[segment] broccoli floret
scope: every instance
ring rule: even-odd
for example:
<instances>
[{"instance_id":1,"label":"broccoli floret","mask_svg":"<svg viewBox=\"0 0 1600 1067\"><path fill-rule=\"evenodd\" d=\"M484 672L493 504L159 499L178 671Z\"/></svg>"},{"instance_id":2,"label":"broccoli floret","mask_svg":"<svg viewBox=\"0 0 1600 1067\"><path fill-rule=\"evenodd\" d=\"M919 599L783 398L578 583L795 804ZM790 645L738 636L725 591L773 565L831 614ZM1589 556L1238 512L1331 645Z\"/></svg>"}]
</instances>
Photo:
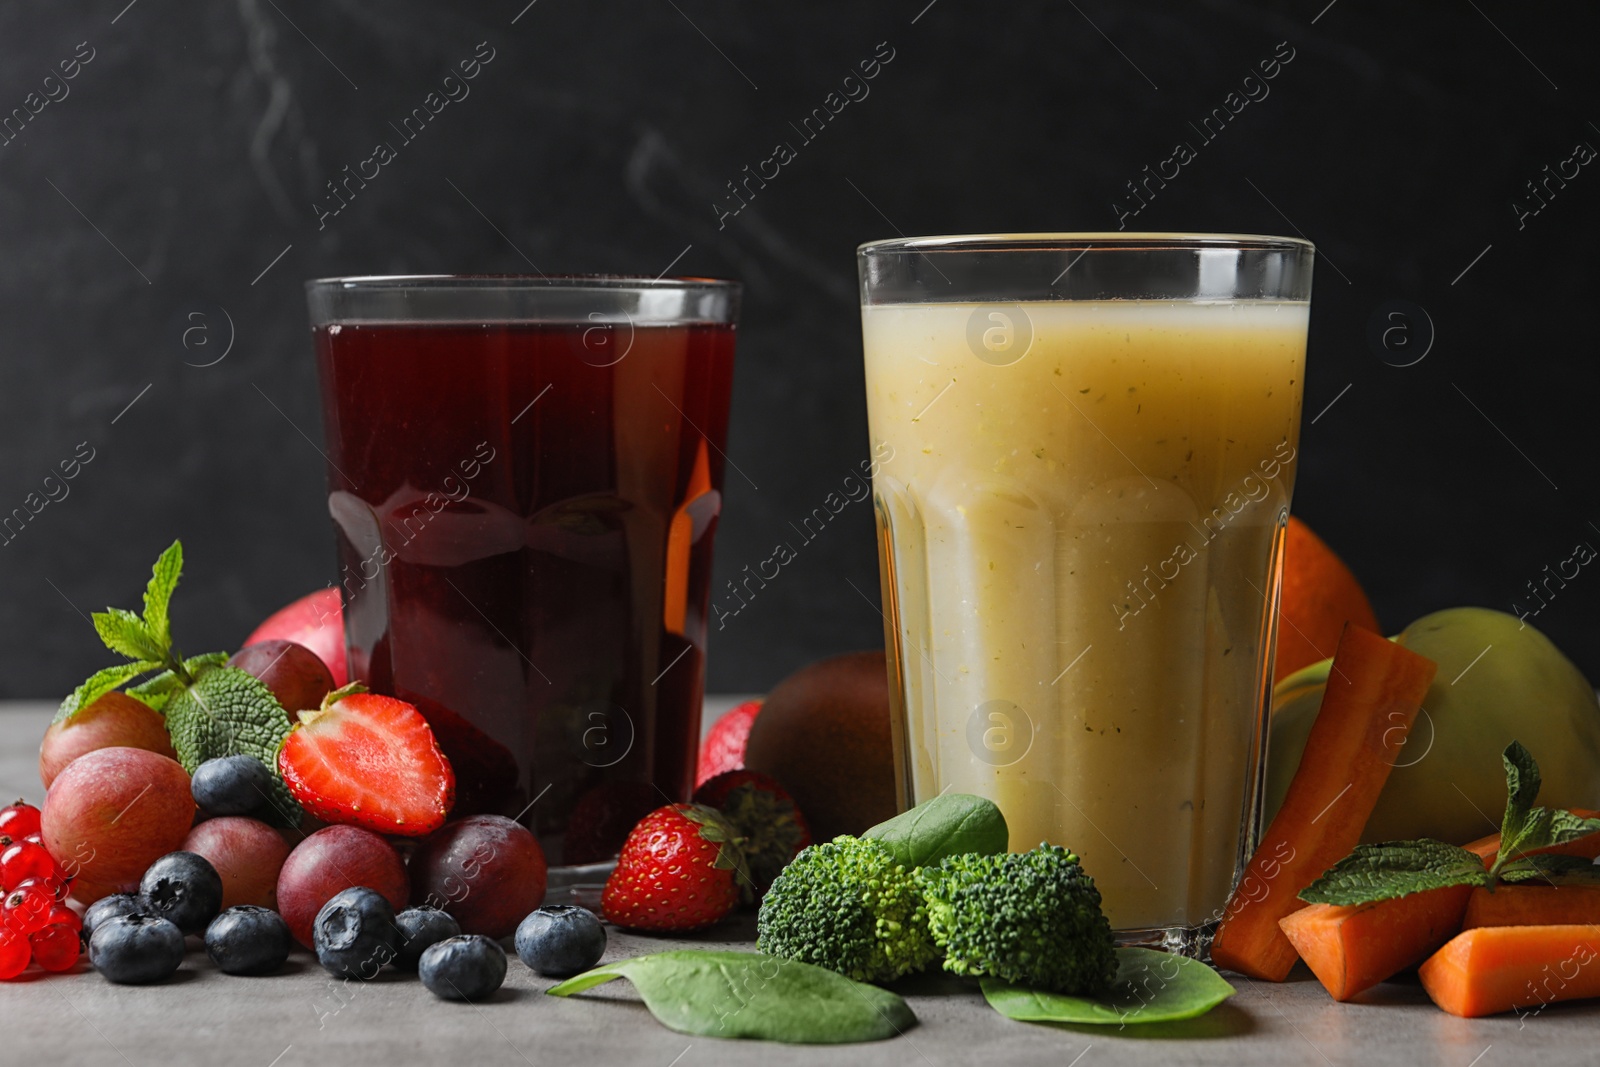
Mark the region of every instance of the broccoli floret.
<instances>
[{"instance_id":1,"label":"broccoli floret","mask_svg":"<svg viewBox=\"0 0 1600 1067\"><path fill-rule=\"evenodd\" d=\"M882 843L841 835L830 842L809 846L779 873L762 901L758 915L758 948L764 952L825 967L858 981L886 982L925 968L939 956L928 929L924 904L912 871L900 865Z\"/></svg>"},{"instance_id":2,"label":"broccoli floret","mask_svg":"<svg viewBox=\"0 0 1600 1067\"><path fill-rule=\"evenodd\" d=\"M946 858L939 866L919 869L915 877L922 887L932 936L945 955L944 968L959 975L989 975L1030 987L1074 995L1103 993L1117 971L1112 930L1101 910L1100 894L1071 851L1044 843L1030 852L995 855L963 855Z\"/></svg>"}]
</instances>

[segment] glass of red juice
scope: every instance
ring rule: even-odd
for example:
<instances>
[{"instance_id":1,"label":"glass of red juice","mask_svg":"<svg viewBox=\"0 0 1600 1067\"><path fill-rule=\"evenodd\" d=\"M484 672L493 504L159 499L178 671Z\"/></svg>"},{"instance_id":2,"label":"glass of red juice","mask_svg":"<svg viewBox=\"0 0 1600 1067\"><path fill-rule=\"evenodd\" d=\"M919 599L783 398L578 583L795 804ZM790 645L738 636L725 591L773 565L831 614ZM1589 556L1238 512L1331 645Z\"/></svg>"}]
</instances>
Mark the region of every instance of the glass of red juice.
<instances>
[{"instance_id":1,"label":"glass of red juice","mask_svg":"<svg viewBox=\"0 0 1600 1067\"><path fill-rule=\"evenodd\" d=\"M559 885L602 873L635 822L654 807L687 799L693 789L703 687L713 540L721 507L739 285L721 280L566 276L415 276L322 279L306 283L322 392L329 488L351 676L415 704L428 719L458 778L454 816L486 812L516 818L536 831Z\"/></svg>"}]
</instances>

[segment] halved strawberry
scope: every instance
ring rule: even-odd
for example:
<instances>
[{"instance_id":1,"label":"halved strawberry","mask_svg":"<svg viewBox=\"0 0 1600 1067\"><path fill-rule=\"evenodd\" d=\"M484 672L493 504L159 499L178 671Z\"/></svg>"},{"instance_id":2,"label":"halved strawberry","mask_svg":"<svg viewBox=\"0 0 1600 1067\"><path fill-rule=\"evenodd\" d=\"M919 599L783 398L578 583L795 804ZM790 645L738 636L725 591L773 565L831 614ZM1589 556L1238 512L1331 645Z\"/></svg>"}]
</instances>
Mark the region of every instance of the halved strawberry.
<instances>
[{"instance_id":1,"label":"halved strawberry","mask_svg":"<svg viewBox=\"0 0 1600 1067\"><path fill-rule=\"evenodd\" d=\"M455 777L426 720L413 705L397 699L369 693L357 682L328 694L320 709L299 711L300 724L289 734L279 751L279 769L285 783L307 812L327 822L353 824L383 833L407 836L427 835L443 824L454 800Z\"/></svg>"}]
</instances>

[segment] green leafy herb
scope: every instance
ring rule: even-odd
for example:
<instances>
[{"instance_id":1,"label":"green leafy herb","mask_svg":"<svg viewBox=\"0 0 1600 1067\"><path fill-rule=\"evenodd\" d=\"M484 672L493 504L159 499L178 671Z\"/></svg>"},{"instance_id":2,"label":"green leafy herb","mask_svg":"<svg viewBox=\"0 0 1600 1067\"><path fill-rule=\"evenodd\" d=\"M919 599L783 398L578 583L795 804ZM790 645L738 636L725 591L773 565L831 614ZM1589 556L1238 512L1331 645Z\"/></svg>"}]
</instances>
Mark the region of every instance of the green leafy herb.
<instances>
[{"instance_id":1,"label":"green leafy herb","mask_svg":"<svg viewBox=\"0 0 1600 1067\"><path fill-rule=\"evenodd\" d=\"M1565 810L1535 807L1542 780L1536 761L1521 743L1513 741L1502 755L1507 782L1507 798L1498 853L1486 870L1480 857L1466 849L1428 839L1361 845L1298 895L1309 903L1357 905L1455 885L1493 887L1499 882L1520 882L1538 879L1568 882L1600 882L1600 870L1586 859L1536 853L1600 831L1600 819L1583 818Z\"/></svg>"},{"instance_id":2,"label":"green leafy herb","mask_svg":"<svg viewBox=\"0 0 1600 1067\"><path fill-rule=\"evenodd\" d=\"M1119 1026L1185 1020L1204 1014L1234 994L1236 990L1213 969L1199 961L1149 949L1126 947L1117 949L1118 971L1108 992L1100 997L1071 996L1029 989L994 978L982 978L981 987L987 1003L1002 1015L1017 1021Z\"/></svg>"},{"instance_id":3,"label":"green leafy herb","mask_svg":"<svg viewBox=\"0 0 1600 1067\"><path fill-rule=\"evenodd\" d=\"M964 854L994 855L1008 850L1009 835L1004 816L993 802L981 797L965 794L949 794L936 797L867 830L862 837L880 841L906 869L936 865L946 857Z\"/></svg>"},{"instance_id":4,"label":"green leafy herb","mask_svg":"<svg viewBox=\"0 0 1600 1067\"><path fill-rule=\"evenodd\" d=\"M168 701L187 684L172 670L165 670L138 685L129 687L126 692L159 712L163 711ZM208 670L225 664L229 657L224 651L198 655L185 659L182 663L186 673L191 679L197 679Z\"/></svg>"},{"instance_id":5,"label":"green leafy herb","mask_svg":"<svg viewBox=\"0 0 1600 1067\"><path fill-rule=\"evenodd\" d=\"M548 994L565 997L621 977L633 982L654 1018L672 1030L693 1035L764 1040L801 1044L825 1044L882 1040L896 1036L917 1023L902 997L876 986L856 982L824 968L760 953L729 951L675 950L630 958L603 965L549 988Z\"/></svg>"},{"instance_id":6,"label":"green leafy herb","mask_svg":"<svg viewBox=\"0 0 1600 1067\"><path fill-rule=\"evenodd\" d=\"M181 542L174 542L156 561L145 592L143 615L115 607L93 614L92 623L105 646L132 661L97 671L61 703L54 721L63 722L104 695L146 675L152 675L126 692L163 714L181 763L191 773L205 760L231 754L250 754L261 760L275 776L269 805L277 819L293 827L300 822L302 811L277 775L277 750L291 728L287 716L270 691L256 679L239 669L225 667L227 653L210 653L184 659L173 646L169 611L171 598L181 576L183 561Z\"/></svg>"},{"instance_id":7,"label":"green leafy herb","mask_svg":"<svg viewBox=\"0 0 1600 1067\"><path fill-rule=\"evenodd\" d=\"M1358 845L1351 854L1326 872L1299 896L1307 902L1340 905L1354 905L1462 884L1483 886L1489 884L1489 875L1478 855L1466 849L1429 839Z\"/></svg>"},{"instance_id":8,"label":"green leafy herb","mask_svg":"<svg viewBox=\"0 0 1600 1067\"><path fill-rule=\"evenodd\" d=\"M184 769L192 773L202 762L225 755L248 755L256 758L274 773L270 806L277 816L297 826L302 811L277 774L278 749L291 730L287 716L262 682L239 668L223 666L206 671L191 685L181 687L166 704L165 715L175 750Z\"/></svg>"}]
</instances>

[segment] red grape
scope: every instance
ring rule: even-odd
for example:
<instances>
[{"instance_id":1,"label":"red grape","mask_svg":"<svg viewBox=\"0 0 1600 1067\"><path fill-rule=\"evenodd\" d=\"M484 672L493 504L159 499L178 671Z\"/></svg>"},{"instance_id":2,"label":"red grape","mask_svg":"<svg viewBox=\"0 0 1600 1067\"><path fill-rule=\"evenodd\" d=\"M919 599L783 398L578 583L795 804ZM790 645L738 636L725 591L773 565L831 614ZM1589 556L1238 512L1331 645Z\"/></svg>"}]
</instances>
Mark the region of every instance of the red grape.
<instances>
[{"instance_id":1,"label":"red grape","mask_svg":"<svg viewBox=\"0 0 1600 1067\"><path fill-rule=\"evenodd\" d=\"M55 780L46 798L42 816L44 843L66 876L110 886L136 883L153 860L178 849L192 825L195 808L186 771L175 760L138 748L114 747L95 750L74 760Z\"/></svg>"},{"instance_id":2,"label":"red grape","mask_svg":"<svg viewBox=\"0 0 1600 1067\"><path fill-rule=\"evenodd\" d=\"M211 818L193 828L183 843L182 849L203 856L215 867L223 882L223 909L241 904L275 908L279 873L291 849L281 833L259 820L240 816Z\"/></svg>"},{"instance_id":3,"label":"red grape","mask_svg":"<svg viewBox=\"0 0 1600 1067\"><path fill-rule=\"evenodd\" d=\"M478 815L448 823L422 842L410 865L413 898L422 903L441 908L457 920L464 934L480 934L499 939L511 935L524 917L542 903L546 886L546 863L538 842L527 828L503 816Z\"/></svg>"},{"instance_id":4,"label":"red grape","mask_svg":"<svg viewBox=\"0 0 1600 1067\"><path fill-rule=\"evenodd\" d=\"M40 748L39 763L40 779L48 790L56 778L73 760L90 752L111 747L130 747L150 751L173 759L175 755L163 717L140 701L121 692L110 692L66 720L51 725L47 730Z\"/></svg>"},{"instance_id":5,"label":"red grape","mask_svg":"<svg viewBox=\"0 0 1600 1067\"><path fill-rule=\"evenodd\" d=\"M228 665L239 668L256 677L271 691L293 722L297 711L320 708L323 697L335 687L333 677L324 661L308 648L290 641L274 639L258 642L242 649L229 659Z\"/></svg>"},{"instance_id":6,"label":"red grape","mask_svg":"<svg viewBox=\"0 0 1600 1067\"><path fill-rule=\"evenodd\" d=\"M343 825L326 827L310 835L293 849L280 870L277 886L277 907L298 942L307 947L312 947L312 924L318 912L331 897L349 887L368 887L385 897L397 912L406 906L408 887L405 868L398 853L382 836L361 828Z\"/></svg>"}]
</instances>

